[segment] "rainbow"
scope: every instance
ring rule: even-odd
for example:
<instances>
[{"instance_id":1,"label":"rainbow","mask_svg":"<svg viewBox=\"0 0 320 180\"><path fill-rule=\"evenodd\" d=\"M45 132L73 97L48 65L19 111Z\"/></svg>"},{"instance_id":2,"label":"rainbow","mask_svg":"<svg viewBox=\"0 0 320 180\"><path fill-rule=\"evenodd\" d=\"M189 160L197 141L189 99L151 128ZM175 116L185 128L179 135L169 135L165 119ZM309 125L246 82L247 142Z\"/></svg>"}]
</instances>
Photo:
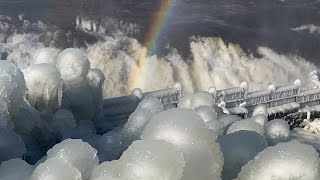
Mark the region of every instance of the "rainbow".
<instances>
[{"instance_id":1,"label":"rainbow","mask_svg":"<svg viewBox=\"0 0 320 180\"><path fill-rule=\"evenodd\" d=\"M133 70L133 81L130 86L131 90L135 88L141 88L143 89L146 74L148 70L148 57L152 55L156 49L155 49L161 35L161 33L165 28L174 10L177 5L177 0L160 0L157 10L154 13L151 19L151 23L149 25L147 29L147 31L144 37L142 45L146 48L147 52L145 55L143 55L137 59L137 63L138 67Z\"/></svg>"}]
</instances>

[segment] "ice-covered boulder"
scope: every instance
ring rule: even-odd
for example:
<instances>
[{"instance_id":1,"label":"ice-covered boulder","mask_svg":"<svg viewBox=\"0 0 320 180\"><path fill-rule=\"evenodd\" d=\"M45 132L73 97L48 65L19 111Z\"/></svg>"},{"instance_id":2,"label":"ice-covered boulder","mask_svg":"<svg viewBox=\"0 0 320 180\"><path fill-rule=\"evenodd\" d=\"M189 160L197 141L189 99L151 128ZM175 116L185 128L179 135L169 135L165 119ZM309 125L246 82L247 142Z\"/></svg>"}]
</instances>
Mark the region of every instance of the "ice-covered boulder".
<instances>
[{"instance_id":1,"label":"ice-covered boulder","mask_svg":"<svg viewBox=\"0 0 320 180\"><path fill-rule=\"evenodd\" d=\"M268 117L266 115L262 114L259 114L254 116L250 119L257 123L261 125L262 126L264 126L268 121Z\"/></svg>"},{"instance_id":2,"label":"ice-covered boulder","mask_svg":"<svg viewBox=\"0 0 320 180\"><path fill-rule=\"evenodd\" d=\"M147 125L141 137L142 140L162 140L167 142L173 144L175 148L183 153L186 163L182 180L203 179L220 179L223 163L223 158L219 144L214 142L215 137L213 132L209 130L199 115L195 111L188 109L171 109L155 115L151 121Z\"/></svg>"},{"instance_id":3,"label":"ice-covered boulder","mask_svg":"<svg viewBox=\"0 0 320 180\"><path fill-rule=\"evenodd\" d=\"M33 167L26 162L21 159L12 159L8 161L6 161L1 163L0 170L0 179L3 180L29 180L29 178L31 175L34 169Z\"/></svg>"},{"instance_id":4,"label":"ice-covered boulder","mask_svg":"<svg viewBox=\"0 0 320 180\"><path fill-rule=\"evenodd\" d=\"M22 158L23 154L26 152L26 148L24 143L19 135L14 132L10 130L1 128L0 131L0 162L15 158Z\"/></svg>"},{"instance_id":5,"label":"ice-covered boulder","mask_svg":"<svg viewBox=\"0 0 320 180\"><path fill-rule=\"evenodd\" d=\"M256 155L268 146L266 139L258 133L250 131L238 131L231 134L228 134L220 137L217 141L219 143L224 156L224 165L222 173L222 179L227 180L231 180L236 178L241 169L241 167L245 165L248 161L252 160Z\"/></svg>"},{"instance_id":6,"label":"ice-covered boulder","mask_svg":"<svg viewBox=\"0 0 320 180\"><path fill-rule=\"evenodd\" d=\"M142 109L140 108L148 109L153 113L155 114L160 112L164 110L164 108L162 104L158 98L151 96L152 97L147 97L142 100L139 104L136 109L137 110Z\"/></svg>"},{"instance_id":7,"label":"ice-covered boulder","mask_svg":"<svg viewBox=\"0 0 320 180\"><path fill-rule=\"evenodd\" d=\"M58 49L50 47L46 48L43 48L36 51L33 56L32 60L32 64L42 64L44 63L51 64L55 65L59 54L61 51Z\"/></svg>"},{"instance_id":8,"label":"ice-covered boulder","mask_svg":"<svg viewBox=\"0 0 320 180\"><path fill-rule=\"evenodd\" d=\"M280 119L274 119L276 120L269 121L265 126L265 134L269 145L274 145L280 142L284 142L289 140L290 134L290 127L288 123L284 120Z\"/></svg>"},{"instance_id":9,"label":"ice-covered boulder","mask_svg":"<svg viewBox=\"0 0 320 180\"><path fill-rule=\"evenodd\" d=\"M252 112L252 117L253 117L260 114L267 116L268 116L267 108L266 105L262 104L257 105L254 109L253 114Z\"/></svg>"},{"instance_id":10,"label":"ice-covered boulder","mask_svg":"<svg viewBox=\"0 0 320 180\"><path fill-rule=\"evenodd\" d=\"M50 127L50 129L57 137L61 139L65 139L67 137L71 137L71 133L72 129L76 128L76 121L73 115L70 111L62 109L60 110L59 110L53 115L52 119L49 123Z\"/></svg>"},{"instance_id":11,"label":"ice-covered boulder","mask_svg":"<svg viewBox=\"0 0 320 180\"><path fill-rule=\"evenodd\" d=\"M190 103L191 99L191 96L183 96L179 101L178 105L176 106L179 108L191 109L191 101Z\"/></svg>"},{"instance_id":12,"label":"ice-covered boulder","mask_svg":"<svg viewBox=\"0 0 320 180\"><path fill-rule=\"evenodd\" d=\"M240 116L236 115L231 115L225 114L223 115L219 115L218 118L219 122L221 122L223 126L224 132L222 133L226 134L229 127L235 122L243 120Z\"/></svg>"},{"instance_id":13,"label":"ice-covered boulder","mask_svg":"<svg viewBox=\"0 0 320 180\"><path fill-rule=\"evenodd\" d=\"M37 166L30 178L30 180L82 180L80 171L71 164L67 162L57 158L53 158L49 159Z\"/></svg>"},{"instance_id":14,"label":"ice-covered boulder","mask_svg":"<svg viewBox=\"0 0 320 180\"><path fill-rule=\"evenodd\" d=\"M211 106L211 108L214 104L214 101L212 96L209 92L201 91L199 92L197 92L192 95L190 100L190 104L193 109L198 107L201 106Z\"/></svg>"},{"instance_id":15,"label":"ice-covered boulder","mask_svg":"<svg viewBox=\"0 0 320 180\"><path fill-rule=\"evenodd\" d=\"M319 170L319 155L316 151L312 146L300 143L296 141L292 141L290 142L280 143L274 146L269 147L264 150L257 155L253 160L249 161L246 165L242 167L241 171L238 176L237 180L268 180L272 179L291 180L316 180L320 179Z\"/></svg>"},{"instance_id":16,"label":"ice-covered boulder","mask_svg":"<svg viewBox=\"0 0 320 180\"><path fill-rule=\"evenodd\" d=\"M98 165L99 161L97 156L97 152L98 151L93 148L87 143L80 140L67 139L58 144L57 144L53 147L47 152L48 159L53 158L57 158L69 163L78 169L81 173L81 178L85 179L89 178L93 169Z\"/></svg>"},{"instance_id":17,"label":"ice-covered boulder","mask_svg":"<svg viewBox=\"0 0 320 180\"><path fill-rule=\"evenodd\" d=\"M227 134L230 134L235 132L244 130L247 131L253 131L258 133L264 136L264 127L259 124L249 119L245 119L245 120L238 121L233 123L229 128L227 132Z\"/></svg>"},{"instance_id":18,"label":"ice-covered boulder","mask_svg":"<svg viewBox=\"0 0 320 180\"><path fill-rule=\"evenodd\" d=\"M195 107L195 112L196 111L198 115L200 115L203 120L206 124L208 128L212 130L217 134L219 135L223 133L223 124L219 121L218 120L218 115L212 107L208 106L201 106L196 108Z\"/></svg>"},{"instance_id":19,"label":"ice-covered boulder","mask_svg":"<svg viewBox=\"0 0 320 180\"><path fill-rule=\"evenodd\" d=\"M61 78L58 70L53 65L47 64L36 64L38 65L33 65L23 70L25 78L28 91L27 98L29 103L34 107L41 112L46 113L52 114L58 110L61 104L63 82Z\"/></svg>"},{"instance_id":20,"label":"ice-covered boulder","mask_svg":"<svg viewBox=\"0 0 320 180\"><path fill-rule=\"evenodd\" d=\"M157 141L153 140L143 141L139 140L134 142L123 154L120 159L120 160L124 166L121 170L120 174L122 179L145 180L157 179L162 180L180 180L182 176L185 163L182 153L175 150L174 146L168 143L161 141Z\"/></svg>"},{"instance_id":21,"label":"ice-covered boulder","mask_svg":"<svg viewBox=\"0 0 320 180\"><path fill-rule=\"evenodd\" d=\"M94 180L106 178L107 179L111 177L114 178L120 178L122 169L124 167L120 160L115 160L113 161L107 161L102 163L95 167L91 175L90 180Z\"/></svg>"},{"instance_id":22,"label":"ice-covered boulder","mask_svg":"<svg viewBox=\"0 0 320 180\"><path fill-rule=\"evenodd\" d=\"M97 140L98 153L100 162L108 161L118 159L123 151L123 144L121 134L117 132L113 131L109 131L103 135L98 139ZM127 147L128 146L124 147L127 148Z\"/></svg>"},{"instance_id":23,"label":"ice-covered boulder","mask_svg":"<svg viewBox=\"0 0 320 180\"><path fill-rule=\"evenodd\" d=\"M91 91L92 95L93 93L94 105L96 109L102 109L103 97L102 90L103 84L105 80L105 77L102 71L98 69L89 69L87 77L88 83L90 87Z\"/></svg>"}]
</instances>

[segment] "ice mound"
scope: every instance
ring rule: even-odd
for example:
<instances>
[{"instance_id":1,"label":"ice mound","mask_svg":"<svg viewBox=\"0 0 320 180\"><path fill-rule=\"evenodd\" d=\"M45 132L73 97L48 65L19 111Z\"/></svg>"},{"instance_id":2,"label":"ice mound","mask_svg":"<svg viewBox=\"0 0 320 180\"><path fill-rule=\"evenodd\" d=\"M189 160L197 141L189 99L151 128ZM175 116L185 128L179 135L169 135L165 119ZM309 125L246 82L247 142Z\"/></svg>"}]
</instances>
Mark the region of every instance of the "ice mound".
<instances>
[{"instance_id":1,"label":"ice mound","mask_svg":"<svg viewBox=\"0 0 320 180\"><path fill-rule=\"evenodd\" d=\"M190 100L190 104L193 109L198 107L201 106L208 106L212 107L214 105L214 101L211 94L209 92L201 91L199 92L197 92L192 95Z\"/></svg>"},{"instance_id":2,"label":"ice mound","mask_svg":"<svg viewBox=\"0 0 320 180\"><path fill-rule=\"evenodd\" d=\"M268 116L267 108L266 105L262 104L257 105L254 109L253 114L252 112L252 117L253 117L260 114L267 116Z\"/></svg>"},{"instance_id":3,"label":"ice mound","mask_svg":"<svg viewBox=\"0 0 320 180\"><path fill-rule=\"evenodd\" d=\"M33 65L23 70L25 78L28 91L27 99L29 103L39 111L45 113L52 114L57 111L61 104L62 92L62 88L63 82L60 75L59 71L53 65L47 64L36 64L38 65Z\"/></svg>"},{"instance_id":4,"label":"ice mound","mask_svg":"<svg viewBox=\"0 0 320 180\"><path fill-rule=\"evenodd\" d=\"M241 171L238 176L237 180L268 180L272 179L291 180L316 180L320 179L319 170L319 155L313 147L308 145L302 144L296 141L290 141L292 142L281 143L267 148L258 154L253 160L249 161L249 163L242 167Z\"/></svg>"},{"instance_id":5,"label":"ice mound","mask_svg":"<svg viewBox=\"0 0 320 180\"><path fill-rule=\"evenodd\" d=\"M96 166L91 175L90 180L104 179L105 178L107 179L112 177L113 178L120 178L121 174L121 171L123 167L123 165L120 160L116 160L112 161L107 161L102 163L97 166Z\"/></svg>"},{"instance_id":6,"label":"ice mound","mask_svg":"<svg viewBox=\"0 0 320 180\"><path fill-rule=\"evenodd\" d=\"M87 58L82 50L74 48L70 48L63 50L58 56L57 63L57 67L61 74L62 79L65 81L72 83L72 81L77 82L81 81L87 78L88 72L90 68L90 64Z\"/></svg>"},{"instance_id":7,"label":"ice mound","mask_svg":"<svg viewBox=\"0 0 320 180\"><path fill-rule=\"evenodd\" d=\"M87 58L83 52L79 49L73 48L68 48L61 52L58 57L56 66L60 73L64 83L62 105L62 107L66 109L71 110L74 115L77 119L91 119L96 111L96 103L100 101L94 98L101 95L95 94L98 91L96 86L93 87L89 84L95 84L95 80L91 79L96 76L98 84L101 82L99 80L100 76L95 73L90 73L88 78L88 74L90 69L90 64Z\"/></svg>"},{"instance_id":8,"label":"ice mound","mask_svg":"<svg viewBox=\"0 0 320 180\"><path fill-rule=\"evenodd\" d=\"M217 141L220 145L224 158L224 165L222 173L222 180L231 180L236 178L241 169L241 167L251 160L260 152L268 146L266 139L258 133L250 131L238 131L231 134L223 135L225 136L220 137Z\"/></svg>"},{"instance_id":9,"label":"ice mound","mask_svg":"<svg viewBox=\"0 0 320 180\"><path fill-rule=\"evenodd\" d=\"M195 112L196 111L198 115L200 115L203 120L206 124L208 128L212 130L217 134L222 134L223 132L223 124L219 121L218 120L218 115L212 107L208 106L201 106L196 108L195 107Z\"/></svg>"},{"instance_id":10,"label":"ice mound","mask_svg":"<svg viewBox=\"0 0 320 180\"><path fill-rule=\"evenodd\" d=\"M120 159L124 166L121 172L121 178L125 179L148 180L154 179L165 180L180 180L182 176L183 170L185 163L182 153L175 150L174 146L168 143L161 141L143 141L139 140L134 142L123 154Z\"/></svg>"},{"instance_id":11,"label":"ice mound","mask_svg":"<svg viewBox=\"0 0 320 180\"><path fill-rule=\"evenodd\" d=\"M154 115L154 114L151 110L143 108L138 108L140 109L136 109L129 117L128 121L124 126L122 130L122 132L126 138L126 139L130 139L131 141L140 139L140 137L143 131L145 126L151 119Z\"/></svg>"},{"instance_id":12,"label":"ice mound","mask_svg":"<svg viewBox=\"0 0 320 180\"><path fill-rule=\"evenodd\" d=\"M274 119L276 120L269 121L265 126L265 134L269 145L274 145L280 142L284 142L289 140L290 132L290 127L288 123L284 120L280 119Z\"/></svg>"},{"instance_id":13,"label":"ice mound","mask_svg":"<svg viewBox=\"0 0 320 180\"><path fill-rule=\"evenodd\" d=\"M97 141L97 145L99 158L100 162L108 161L116 159L118 159L123 150L122 145L122 139L121 134L113 131L109 131L100 137Z\"/></svg>"},{"instance_id":14,"label":"ice mound","mask_svg":"<svg viewBox=\"0 0 320 180\"><path fill-rule=\"evenodd\" d=\"M191 109L191 101L190 103L191 99L191 96L183 96L179 101L178 105L176 106L179 108Z\"/></svg>"},{"instance_id":15,"label":"ice mound","mask_svg":"<svg viewBox=\"0 0 320 180\"><path fill-rule=\"evenodd\" d=\"M147 125L141 137L142 140L148 140L152 139L159 140L163 140L174 145L176 149L183 153L186 163L182 180L203 179L220 179L220 174L222 170L223 161L223 157L218 144L214 142L215 138L213 133L207 127L199 115L195 111L188 109L172 109L156 114Z\"/></svg>"},{"instance_id":16,"label":"ice mound","mask_svg":"<svg viewBox=\"0 0 320 180\"><path fill-rule=\"evenodd\" d=\"M29 180L29 178L34 170L33 167L24 161L20 159L12 159L8 161L6 161L1 163L0 170L0 179L3 180Z\"/></svg>"},{"instance_id":17,"label":"ice mound","mask_svg":"<svg viewBox=\"0 0 320 180\"><path fill-rule=\"evenodd\" d=\"M245 119L245 120L238 121L233 123L229 128L227 132L227 134L230 134L239 131L243 130L248 131L253 131L258 133L264 136L264 127L259 124L249 119Z\"/></svg>"},{"instance_id":18,"label":"ice mound","mask_svg":"<svg viewBox=\"0 0 320 180\"><path fill-rule=\"evenodd\" d=\"M58 158L73 165L75 167L81 172L81 177L84 179L88 179L91 174L92 170L98 165L99 161L97 155L97 151L93 148L87 143L80 140L67 139L51 148L47 153L48 159L53 158Z\"/></svg>"},{"instance_id":19,"label":"ice mound","mask_svg":"<svg viewBox=\"0 0 320 180\"><path fill-rule=\"evenodd\" d=\"M49 159L37 166L29 180L83 180L81 177L81 172L80 174L79 170L69 163L60 159L54 158L50 158L52 159Z\"/></svg>"},{"instance_id":20,"label":"ice mound","mask_svg":"<svg viewBox=\"0 0 320 180\"><path fill-rule=\"evenodd\" d=\"M51 129L56 136L60 138L58 139L65 139L65 137L70 137L70 130L76 128L76 121L72 113L69 111L62 109L58 111L57 111L52 118L51 122L50 120L50 125Z\"/></svg>"},{"instance_id":21,"label":"ice mound","mask_svg":"<svg viewBox=\"0 0 320 180\"><path fill-rule=\"evenodd\" d=\"M87 77L88 83L91 88L91 93L93 94L94 104L96 109L102 109L103 97L102 90L103 84L105 80L104 74L103 74L101 70L97 69L89 69Z\"/></svg>"},{"instance_id":22,"label":"ice mound","mask_svg":"<svg viewBox=\"0 0 320 180\"><path fill-rule=\"evenodd\" d=\"M310 119L305 119L302 124L304 125L303 129L312 133L316 133L319 134L320 132L320 119L308 120Z\"/></svg>"},{"instance_id":23,"label":"ice mound","mask_svg":"<svg viewBox=\"0 0 320 180\"><path fill-rule=\"evenodd\" d=\"M18 135L14 132L10 130L1 128L0 131L0 164L2 161L6 161L10 159L17 158L22 158L23 154L26 152L26 148L24 143L19 135Z\"/></svg>"},{"instance_id":24,"label":"ice mound","mask_svg":"<svg viewBox=\"0 0 320 180\"><path fill-rule=\"evenodd\" d=\"M136 109L138 110L142 108L147 109L149 109L151 112L155 114L160 112L164 110L164 108L162 104L158 98L154 97L147 97L143 99L139 104Z\"/></svg>"},{"instance_id":25,"label":"ice mound","mask_svg":"<svg viewBox=\"0 0 320 180\"><path fill-rule=\"evenodd\" d=\"M32 63L33 64L41 64L46 63L55 65L59 54L61 51L58 49L50 47L46 48L44 48L37 50L33 56Z\"/></svg>"},{"instance_id":26,"label":"ice mound","mask_svg":"<svg viewBox=\"0 0 320 180\"><path fill-rule=\"evenodd\" d=\"M226 134L229 127L235 122L243 120L240 116L236 115L229 115L225 114L223 115L219 115L218 118L219 122L221 122L223 126L224 132L224 134Z\"/></svg>"},{"instance_id":27,"label":"ice mound","mask_svg":"<svg viewBox=\"0 0 320 180\"><path fill-rule=\"evenodd\" d=\"M262 114L259 114L254 116L250 119L257 123L261 125L262 126L264 126L268 121L268 117L266 115Z\"/></svg>"}]
</instances>

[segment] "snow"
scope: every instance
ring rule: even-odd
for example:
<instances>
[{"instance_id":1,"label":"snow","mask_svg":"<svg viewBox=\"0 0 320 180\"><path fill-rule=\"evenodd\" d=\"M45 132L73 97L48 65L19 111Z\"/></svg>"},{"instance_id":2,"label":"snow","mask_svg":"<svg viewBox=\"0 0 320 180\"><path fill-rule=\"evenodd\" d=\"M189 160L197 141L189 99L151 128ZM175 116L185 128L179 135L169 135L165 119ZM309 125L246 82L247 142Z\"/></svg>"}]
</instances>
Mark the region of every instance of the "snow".
<instances>
[{"instance_id":1,"label":"snow","mask_svg":"<svg viewBox=\"0 0 320 180\"><path fill-rule=\"evenodd\" d=\"M269 145L274 145L280 142L284 142L289 140L290 132L290 127L288 123L284 120L280 119L276 119L266 123L265 128L265 134Z\"/></svg>"},{"instance_id":2,"label":"snow","mask_svg":"<svg viewBox=\"0 0 320 180\"><path fill-rule=\"evenodd\" d=\"M291 142L279 143L274 146L269 147L264 150L257 155L253 160L249 161L249 163L242 167L241 171L238 176L237 180L257 180L255 179L264 180L276 179L287 180L297 179L306 180L316 180L320 178L319 171L319 164L320 162L319 155L313 147L309 145L302 144L296 141L289 141Z\"/></svg>"},{"instance_id":3,"label":"snow","mask_svg":"<svg viewBox=\"0 0 320 180\"><path fill-rule=\"evenodd\" d=\"M84 142L81 140L77 140L67 139L58 144L57 144L53 147L47 152L48 158L47 156L48 159L55 158L59 159L68 163L69 163L79 170L80 173L82 178L85 179L89 178L91 174L93 169L98 165L99 161L97 155L97 150L91 147L88 143Z\"/></svg>"}]
</instances>

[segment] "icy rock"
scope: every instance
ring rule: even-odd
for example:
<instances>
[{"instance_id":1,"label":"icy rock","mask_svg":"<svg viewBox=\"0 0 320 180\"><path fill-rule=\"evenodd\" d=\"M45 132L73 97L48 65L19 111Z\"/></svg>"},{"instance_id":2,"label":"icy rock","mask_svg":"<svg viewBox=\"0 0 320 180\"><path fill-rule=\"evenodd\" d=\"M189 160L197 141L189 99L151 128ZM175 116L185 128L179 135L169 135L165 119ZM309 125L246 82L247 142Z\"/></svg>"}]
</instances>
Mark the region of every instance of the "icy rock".
<instances>
[{"instance_id":1,"label":"icy rock","mask_svg":"<svg viewBox=\"0 0 320 180\"><path fill-rule=\"evenodd\" d=\"M193 109L198 107L201 106L210 106L212 107L214 105L214 101L211 94L209 92L201 91L199 92L197 92L192 95L190 100L190 104Z\"/></svg>"},{"instance_id":2,"label":"icy rock","mask_svg":"<svg viewBox=\"0 0 320 180\"><path fill-rule=\"evenodd\" d=\"M269 145L274 145L280 142L284 142L289 140L290 132L290 127L288 123L284 120L280 119L274 119L276 120L269 121L265 126L265 134Z\"/></svg>"},{"instance_id":3,"label":"icy rock","mask_svg":"<svg viewBox=\"0 0 320 180\"><path fill-rule=\"evenodd\" d=\"M50 47L48 48L43 48L36 51L33 57L32 64L41 64L46 63L55 65L59 54L61 52L60 50L55 48Z\"/></svg>"},{"instance_id":4,"label":"icy rock","mask_svg":"<svg viewBox=\"0 0 320 180\"><path fill-rule=\"evenodd\" d=\"M292 141L290 142L280 143L274 146L269 147L264 150L257 155L253 160L249 161L246 165L242 167L241 171L238 176L237 180L268 180L272 179L291 180L295 179L306 180L316 180L320 179L319 172L319 155L313 147L308 145L302 144L296 141Z\"/></svg>"},{"instance_id":5,"label":"icy rock","mask_svg":"<svg viewBox=\"0 0 320 180\"><path fill-rule=\"evenodd\" d=\"M122 168L124 167L119 160L114 160L116 161L107 161L102 163L97 166L96 166L91 175L90 180L94 180L106 178L107 179L110 177L116 178L120 178Z\"/></svg>"},{"instance_id":6,"label":"icy rock","mask_svg":"<svg viewBox=\"0 0 320 180\"><path fill-rule=\"evenodd\" d=\"M88 83L91 88L91 92L93 95L94 102L96 110L97 109L102 109L103 98L102 89L103 84L105 80L105 79L104 75L102 71L98 69L89 69L87 77Z\"/></svg>"},{"instance_id":7,"label":"icy rock","mask_svg":"<svg viewBox=\"0 0 320 180\"><path fill-rule=\"evenodd\" d=\"M99 161L97 156L97 152L98 151L93 148L87 143L80 140L67 139L58 144L57 144L53 147L47 152L48 159L53 158L58 158L73 165L75 167L81 172L81 176L84 180L85 179L89 178L93 169L98 165Z\"/></svg>"},{"instance_id":8,"label":"icy rock","mask_svg":"<svg viewBox=\"0 0 320 180\"><path fill-rule=\"evenodd\" d=\"M110 131L106 133L98 140L97 141L99 155L99 159L101 162L113 160L118 158L122 152L122 144L121 137L120 133L117 133L113 131Z\"/></svg>"},{"instance_id":9,"label":"icy rock","mask_svg":"<svg viewBox=\"0 0 320 180\"><path fill-rule=\"evenodd\" d=\"M11 120L15 121L14 117L19 111L20 105L24 100L26 92L26 83L23 74L19 68L12 63L7 61L0 61L0 85L1 83L0 92L0 100L1 102L7 105L4 107L0 107L1 111L6 110L10 115Z\"/></svg>"},{"instance_id":10,"label":"icy rock","mask_svg":"<svg viewBox=\"0 0 320 180\"><path fill-rule=\"evenodd\" d=\"M20 106L18 114L16 114L14 118L15 124L15 131L19 133L30 133L33 128L37 126L40 126L41 120L39 111L38 111L32 106L31 106L27 100L24 100Z\"/></svg>"},{"instance_id":11,"label":"icy rock","mask_svg":"<svg viewBox=\"0 0 320 180\"><path fill-rule=\"evenodd\" d=\"M0 162L15 158L22 158L23 154L26 152L26 148L24 143L19 135L12 131L7 129L2 129L1 127L0 132Z\"/></svg>"},{"instance_id":12,"label":"icy rock","mask_svg":"<svg viewBox=\"0 0 320 180\"><path fill-rule=\"evenodd\" d=\"M258 133L264 136L264 127L259 124L249 119L245 119L245 120L238 121L233 123L229 128L227 132L227 134L230 134L239 131L243 130L246 131L253 131Z\"/></svg>"},{"instance_id":13,"label":"icy rock","mask_svg":"<svg viewBox=\"0 0 320 180\"><path fill-rule=\"evenodd\" d=\"M82 50L74 48L68 48L64 50L58 55L57 63L57 67L61 74L61 76L64 81L72 83L72 81L75 83L81 81L82 81L87 78L88 73L90 66L90 64L87 58Z\"/></svg>"},{"instance_id":14,"label":"icy rock","mask_svg":"<svg viewBox=\"0 0 320 180\"><path fill-rule=\"evenodd\" d=\"M243 120L240 116L236 115L231 115L223 114L225 115L220 115L218 118L219 122L221 122L223 126L224 132L222 133L226 134L229 127L235 122Z\"/></svg>"},{"instance_id":15,"label":"icy rock","mask_svg":"<svg viewBox=\"0 0 320 180\"><path fill-rule=\"evenodd\" d=\"M182 176L183 170L185 163L182 153L175 150L174 146L168 143L161 141L157 141L153 140L143 141L139 140L134 142L123 154L120 159L123 163L124 167L120 173L122 179L145 180L157 179L166 180L180 180Z\"/></svg>"},{"instance_id":16,"label":"icy rock","mask_svg":"<svg viewBox=\"0 0 320 180\"><path fill-rule=\"evenodd\" d=\"M21 159L12 159L8 161L6 161L1 163L0 170L0 179L3 180L29 180L29 178L31 175L33 171L33 167Z\"/></svg>"},{"instance_id":17,"label":"icy rock","mask_svg":"<svg viewBox=\"0 0 320 180\"><path fill-rule=\"evenodd\" d=\"M139 104L136 109L137 109L137 110L142 108L147 109L148 109L153 113L155 114L160 112L164 110L164 108L162 104L158 98L154 97L147 97L143 99Z\"/></svg>"},{"instance_id":18,"label":"icy rock","mask_svg":"<svg viewBox=\"0 0 320 180\"><path fill-rule=\"evenodd\" d=\"M52 119L50 122L50 128L56 136L60 137L61 139L65 139L65 137L69 137L71 136L70 131L75 128L76 128L76 121L73 115L70 111L62 109L62 110L57 111L52 118Z\"/></svg>"},{"instance_id":19,"label":"icy rock","mask_svg":"<svg viewBox=\"0 0 320 180\"><path fill-rule=\"evenodd\" d=\"M44 111L49 113L53 113L57 111L60 106L61 102L62 94L62 88L63 82L60 76L59 72L53 65L47 64L40 64L36 65L33 65L23 70L28 90L28 94L27 98L30 104L31 105L41 112Z\"/></svg>"},{"instance_id":20,"label":"icy rock","mask_svg":"<svg viewBox=\"0 0 320 180\"><path fill-rule=\"evenodd\" d=\"M51 158L42 163L38 166L37 166L32 175L30 179L31 180L82 180L80 171L79 170L69 163L60 159L55 158Z\"/></svg>"},{"instance_id":21,"label":"icy rock","mask_svg":"<svg viewBox=\"0 0 320 180\"><path fill-rule=\"evenodd\" d=\"M191 109L191 104L190 99L191 101L191 96L183 96L179 101L178 105L176 106L179 108Z\"/></svg>"},{"instance_id":22,"label":"icy rock","mask_svg":"<svg viewBox=\"0 0 320 180\"><path fill-rule=\"evenodd\" d=\"M258 133L250 131L238 131L231 134L225 135L218 139L217 141L220 145L221 150L224 156L224 165L222 173L222 179L227 180L231 180L236 178L241 169L241 167L245 165L249 161L253 159L256 155L268 146L266 139Z\"/></svg>"},{"instance_id":23,"label":"icy rock","mask_svg":"<svg viewBox=\"0 0 320 180\"><path fill-rule=\"evenodd\" d=\"M122 132L124 135L126 137L131 139L131 141L139 139L145 126L151 119L154 115L154 114L151 110L143 108L142 108L135 110L129 117L128 122L125 124L123 129Z\"/></svg>"},{"instance_id":24,"label":"icy rock","mask_svg":"<svg viewBox=\"0 0 320 180\"><path fill-rule=\"evenodd\" d=\"M186 163L182 180L207 179L220 179L223 163L223 158L219 144L214 142L215 138L213 133L208 129L199 115L195 113L195 111L187 109L172 109L160 113L154 116L152 120L147 125L141 137L142 140L148 140L152 139L165 141L174 145L176 149L183 153Z\"/></svg>"},{"instance_id":25,"label":"icy rock","mask_svg":"<svg viewBox=\"0 0 320 180\"><path fill-rule=\"evenodd\" d=\"M201 117L204 121L209 129L213 130L215 133L221 135L223 132L223 124L219 121L218 120L218 115L214 110L212 107L208 106L202 106L195 108L196 113L201 116Z\"/></svg>"},{"instance_id":26,"label":"icy rock","mask_svg":"<svg viewBox=\"0 0 320 180\"><path fill-rule=\"evenodd\" d=\"M268 116L267 108L266 105L262 104L258 105L257 105L254 110L252 114L252 118L253 117L260 114L267 116Z\"/></svg>"},{"instance_id":27,"label":"icy rock","mask_svg":"<svg viewBox=\"0 0 320 180\"><path fill-rule=\"evenodd\" d=\"M202 106L195 108L195 111L200 115L204 122L215 121L217 121L217 114L214 109L210 106Z\"/></svg>"},{"instance_id":28,"label":"icy rock","mask_svg":"<svg viewBox=\"0 0 320 180\"><path fill-rule=\"evenodd\" d=\"M250 119L257 123L261 125L262 126L264 126L268 121L268 117L262 114L259 114L254 116Z\"/></svg>"}]
</instances>

